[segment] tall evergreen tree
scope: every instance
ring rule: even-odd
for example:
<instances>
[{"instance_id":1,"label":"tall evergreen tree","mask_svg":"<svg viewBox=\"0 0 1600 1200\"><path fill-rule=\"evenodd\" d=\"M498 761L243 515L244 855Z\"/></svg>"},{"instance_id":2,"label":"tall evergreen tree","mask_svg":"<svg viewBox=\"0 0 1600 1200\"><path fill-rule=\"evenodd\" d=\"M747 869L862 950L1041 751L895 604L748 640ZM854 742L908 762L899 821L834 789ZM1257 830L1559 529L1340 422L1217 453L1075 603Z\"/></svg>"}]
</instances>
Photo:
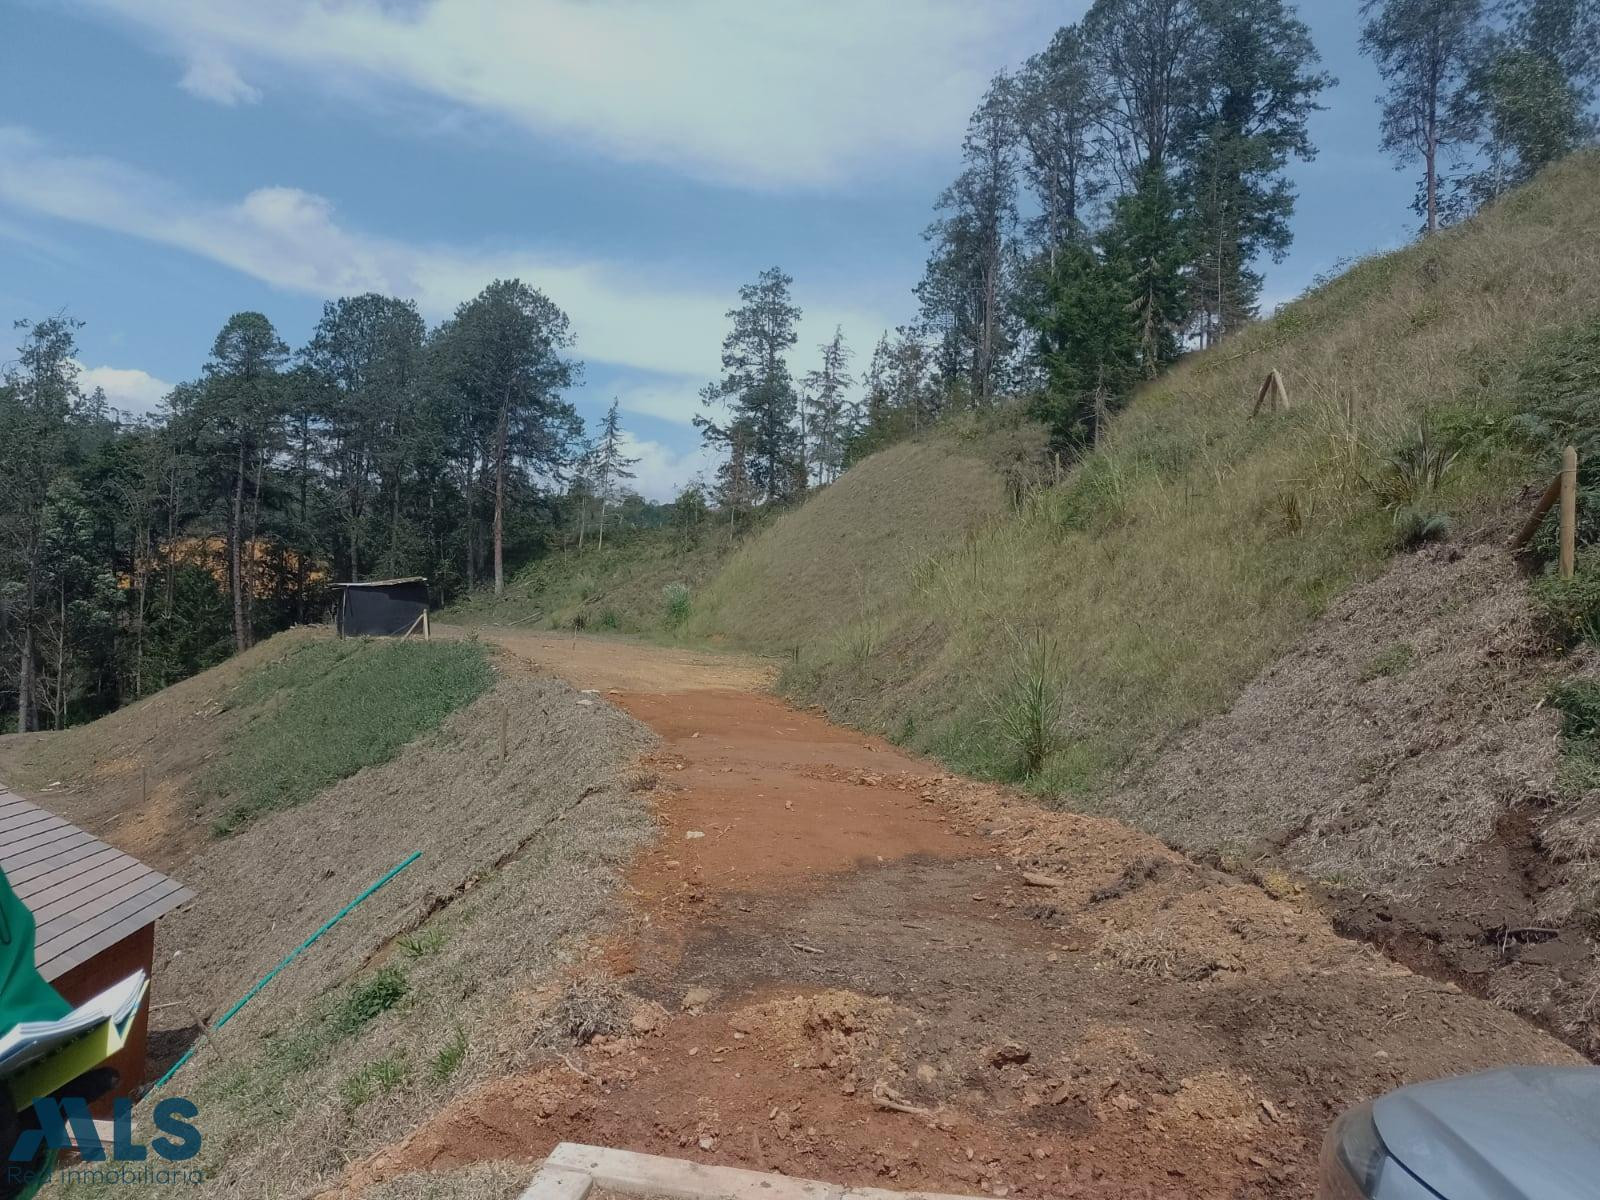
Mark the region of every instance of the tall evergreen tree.
<instances>
[{"instance_id":1,"label":"tall evergreen tree","mask_svg":"<svg viewBox=\"0 0 1600 1200\"><path fill-rule=\"evenodd\" d=\"M1026 153L1021 167L1039 211L1031 223L1033 239L1053 265L1059 248L1086 238L1088 207L1103 190L1101 153L1097 134L1108 117L1110 102L1105 82L1079 26L1060 28L1046 49L1028 60L1016 81L1018 127Z\"/></svg>"},{"instance_id":2,"label":"tall evergreen tree","mask_svg":"<svg viewBox=\"0 0 1600 1200\"><path fill-rule=\"evenodd\" d=\"M1186 244L1175 195L1164 168L1153 163L1144 169L1134 190L1118 198L1102 238L1106 266L1129 297L1126 310L1131 321L1139 374L1153 379L1160 369L1177 358L1180 348L1179 333L1186 320L1186 283L1183 270Z\"/></svg>"},{"instance_id":3,"label":"tall evergreen tree","mask_svg":"<svg viewBox=\"0 0 1600 1200\"><path fill-rule=\"evenodd\" d=\"M812 445L810 460L817 469L819 479L829 483L836 479L844 464L844 450L851 433L851 421L847 394L853 383L849 370L851 351L845 342L841 328L836 328L834 336L820 347L822 364L805 377L802 411L807 417L807 429Z\"/></svg>"},{"instance_id":4,"label":"tall evergreen tree","mask_svg":"<svg viewBox=\"0 0 1600 1200\"><path fill-rule=\"evenodd\" d=\"M563 355L573 340L567 315L540 291L515 279L494 281L473 299L461 304L434 341L435 385L446 389L461 429L456 449L467 457L465 486L469 495L486 480L491 491L491 543L494 592L503 595L507 504L511 491L537 477L554 478L569 464L582 425L572 407L560 394L577 380L579 364ZM469 559L478 546L468 539Z\"/></svg>"},{"instance_id":5,"label":"tall evergreen tree","mask_svg":"<svg viewBox=\"0 0 1600 1200\"><path fill-rule=\"evenodd\" d=\"M1108 264L1094 247L1078 243L1063 248L1053 264L1041 259L1039 266L1044 275L1028 317L1037 334L1038 352L1045 370L1045 386L1031 405L1032 414L1048 426L1057 448L1074 451L1094 444L1100 438L1106 417L1114 410L1138 375L1139 347L1136 328L1130 318L1134 303L1122 271Z\"/></svg>"},{"instance_id":6,"label":"tall evergreen tree","mask_svg":"<svg viewBox=\"0 0 1600 1200\"><path fill-rule=\"evenodd\" d=\"M939 216L923 235L933 246L923 281L916 287L924 318L942 334L941 366L947 383L962 382L974 404L991 405L1005 380L1015 342L1010 301L1016 266L1016 249L1018 136L1013 83L1004 73L995 79L969 124L963 143L963 171L937 200Z\"/></svg>"},{"instance_id":7,"label":"tall evergreen tree","mask_svg":"<svg viewBox=\"0 0 1600 1200\"><path fill-rule=\"evenodd\" d=\"M211 356L204 368L205 383L198 396L198 429L214 486L225 508L225 542L235 650L240 653L253 643L251 619L253 588L255 536L260 514L263 478L269 460L279 449L284 398L280 374L290 352L264 314L243 311L230 318L214 341Z\"/></svg>"},{"instance_id":8,"label":"tall evergreen tree","mask_svg":"<svg viewBox=\"0 0 1600 1200\"><path fill-rule=\"evenodd\" d=\"M0 561L0 609L14 658L19 731L35 730L40 691L37 672L44 585L45 521L51 486L74 454L74 434L83 403L76 364L76 332L82 323L59 315L39 322L17 321L14 328L23 335L16 362L0 381L0 496Z\"/></svg>"},{"instance_id":9,"label":"tall evergreen tree","mask_svg":"<svg viewBox=\"0 0 1600 1200\"><path fill-rule=\"evenodd\" d=\"M1505 0L1496 10L1500 26L1484 38L1464 86L1455 98L1457 121L1480 131L1482 149L1475 169L1454 180L1456 198L1471 206L1490 201L1530 179L1538 171L1594 137L1595 125L1589 112L1600 67L1600 0Z\"/></svg>"},{"instance_id":10,"label":"tall evergreen tree","mask_svg":"<svg viewBox=\"0 0 1600 1200\"><path fill-rule=\"evenodd\" d=\"M731 453L737 440L741 457L739 493L742 500L747 493L756 500L781 501L789 496L794 487L800 454L797 421L799 401L785 356L797 341L796 326L802 312L790 297L792 278L775 266L761 272L756 282L740 287L740 304L726 314L733 324L722 345L723 378L702 390L702 400L710 410L727 410L730 414L724 421L697 414L694 422L707 444L725 448Z\"/></svg>"},{"instance_id":11,"label":"tall evergreen tree","mask_svg":"<svg viewBox=\"0 0 1600 1200\"><path fill-rule=\"evenodd\" d=\"M1415 208L1423 220L1424 233L1436 232L1441 223L1441 157L1472 141L1476 133L1476 115L1472 107L1460 102L1483 32L1483 0L1362 0L1361 15L1366 19L1361 38L1362 50L1373 57L1389 87L1382 101L1382 148L1398 157L1401 167L1420 159L1423 171Z\"/></svg>"},{"instance_id":12,"label":"tall evergreen tree","mask_svg":"<svg viewBox=\"0 0 1600 1200\"><path fill-rule=\"evenodd\" d=\"M390 548L389 565L393 567L402 477L411 456L405 440L416 409L425 327L413 303L371 293L328 302L302 357L322 391L321 419L325 457L341 506L343 573L355 581L369 565L365 544L383 521L372 510L386 500L387 535L377 539Z\"/></svg>"},{"instance_id":13,"label":"tall evergreen tree","mask_svg":"<svg viewBox=\"0 0 1600 1200\"><path fill-rule=\"evenodd\" d=\"M1253 265L1263 253L1280 262L1290 243L1294 193L1283 173L1291 157L1314 158L1307 123L1319 93L1333 81L1314 69L1318 57L1306 27L1281 0L1199 0L1202 31L1193 67L1189 106L1179 124L1177 144L1182 162L1182 190L1187 199L1191 298L1201 343L1208 345L1256 315L1262 277Z\"/></svg>"},{"instance_id":14,"label":"tall evergreen tree","mask_svg":"<svg viewBox=\"0 0 1600 1200\"><path fill-rule=\"evenodd\" d=\"M617 501L621 482L635 477L631 469L640 459L624 454L623 434L621 428L618 402L614 399L604 417L593 447L591 472L594 490L600 501L597 544L603 547L605 521L608 505Z\"/></svg>"},{"instance_id":15,"label":"tall evergreen tree","mask_svg":"<svg viewBox=\"0 0 1600 1200\"><path fill-rule=\"evenodd\" d=\"M1196 58L1201 49L1203 27L1198 0L1096 0L1082 22L1084 41L1098 63L1112 100L1103 121L1109 144L1108 148L1126 189L1133 190L1149 177L1152 168L1165 171L1180 127L1193 102Z\"/></svg>"}]
</instances>

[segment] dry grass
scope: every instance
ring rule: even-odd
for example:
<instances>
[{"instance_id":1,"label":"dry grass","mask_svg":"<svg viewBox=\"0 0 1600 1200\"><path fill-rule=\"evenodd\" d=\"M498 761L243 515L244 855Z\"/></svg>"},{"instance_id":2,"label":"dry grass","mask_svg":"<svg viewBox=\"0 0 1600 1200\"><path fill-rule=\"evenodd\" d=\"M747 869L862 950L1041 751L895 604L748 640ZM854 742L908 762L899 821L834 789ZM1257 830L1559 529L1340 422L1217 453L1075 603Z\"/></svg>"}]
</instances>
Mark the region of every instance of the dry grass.
<instances>
[{"instance_id":1,"label":"dry grass","mask_svg":"<svg viewBox=\"0 0 1600 1200\"><path fill-rule=\"evenodd\" d=\"M903 443L863 462L801 507L777 518L768 529L745 544L697 598L685 630L693 635L724 634L741 645L777 651L870 658L881 648L880 626L890 623L893 608L906 594L912 574L926 558L1000 518L1006 510L1006 467L1036 457L1043 441L1035 431L1022 429Z\"/></svg>"},{"instance_id":2,"label":"dry grass","mask_svg":"<svg viewBox=\"0 0 1600 1200\"><path fill-rule=\"evenodd\" d=\"M694 627L778 650L802 643L785 683L798 696L984 775L1013 774L981 700L1002 684L1001 630L1010 623L1060 644L1066 735L1033 784L1047 794L1099 794L1120 770L1158 749L1171 733L1226 708L1259 670L1283 652L1336 595L1379 570L1399 536L1380 479L1424 422L1491 426L1505 417L1505 401L1491 386L1544 329L1600 310L1600 160L1584 155L1564 163L1468 225L1353 269L1214 351L1187 360L1143 392L1115 424L1107 443L1060 485L1035 491L1014 512L991 503L974 512L940 475L938 443L899 448L866 463L741 552L714 583ZM1418 501L1469 530L1505 501L1510 487L1551 467L1503 450L1489 458L1466 456L1420 479ZM895 534L917 526L894 510L900 489L929 478L920 503L943 515L932 538L908 545ZM1285 376L1291 410L1247 419L1257 385L1271 366Z\"/></svg>"},{"instance_id":3,"label":"dry grass","mask_svg":"<svg viewBox=\"0 0 1600 1200\"><path fill-rule=\"evenodd\" d=\"M410 1173L376 1186L365 1193L365 1200L515 1200L527 1187L538 1169L537 1164L510 1162L487 1162L452 1170L429 1173Z\"/></svg>"},{"instance_id":4,"label":"dry grass","mask_svg":"<svg viewBox=\"0 0 1600 1200\"><path fill-rule=\"evenodd\" d=\"M440 728L296 809L271 812L184 864L181 876L199 899L163 920L157 938L157 1025L181 1029L201 1013L213 1018L355 894L415 848L424 854L277 977L175 1077L166 1094L188 1095L201 1107L209 1196L295 1197L332 1180L348 1161L395 1139L466 1087L544 1056L551 1029L567 1041L610 1018L596 1002L604 987L564 993L558 980L617 912L614 900L622 869L652 832L647 797L625 780L625 765L650 742L646 731L610 706L579 705L580 694L566 684L509 669L484 696L447 718ZM497 1196L486 1181L470 1175L450 1197ZM504 711L516 715L504 758L499 744Z\"/></svg>"}]
</instances>

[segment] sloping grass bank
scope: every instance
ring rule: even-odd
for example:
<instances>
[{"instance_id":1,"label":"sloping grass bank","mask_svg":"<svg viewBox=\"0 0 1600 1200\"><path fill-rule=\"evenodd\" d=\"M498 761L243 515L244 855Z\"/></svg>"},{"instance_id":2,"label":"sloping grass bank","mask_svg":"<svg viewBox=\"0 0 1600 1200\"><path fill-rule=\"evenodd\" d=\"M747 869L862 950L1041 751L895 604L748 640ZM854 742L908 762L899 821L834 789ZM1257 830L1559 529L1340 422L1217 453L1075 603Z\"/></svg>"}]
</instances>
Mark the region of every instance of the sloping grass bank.
<instances>
[{"instance_id":1,"label":"sloping grass bank","mask_svg":"<svg viewBox=\"0 0 1600 1200\"><path fill-rule=\"evenodd\" d=\"M1530 420L1529 373L1550 340L1600 311L1600 160L1585 154L1558 166L1465 226L1355 267L1216 349L1190 358L1142 391L1103 444L1058 485L1034 488L977 531L924 546L905 570L880 575L881 586L845 592L824 582L836 568L828 553L803 539L806 510L776 523L716 579L695 628L780 650L799 647L783 683L791 695L984 776L1020 777L1048 795L1092 797L1177 730L1225 708L1337 595L1411 543L1444 532L1483 536L1505 524L1521 487L1548 478L1562 424ZM1046 672L1060 717L1030 772L1024 742L1005 730ZM870 461L853 491L842 483L806 507L850 506L832 516L841 526L878 527L889 494L867 485ZM1272 367L1285 377L1292 407L1250 419L1255 391Z\"/></svg>"},{"instance_id":2,"label":"sloping grass bank","mask_svg":"<svg viewBox=\"0 0 1600 1200\"><path fill-rule=\"evenodd\" d=\"M231 834L267 811L299 805L326 788L366 767L388 761L403 745L438 727L445 717L483 693L494 679L485 648L478 643L318 639L293 643L286 654L249 672L226 701L228 707L243 710L243 718L223 738L221 754L200 780L202 789L226 803L214 831Z\"/></svg>"}]
</instances>

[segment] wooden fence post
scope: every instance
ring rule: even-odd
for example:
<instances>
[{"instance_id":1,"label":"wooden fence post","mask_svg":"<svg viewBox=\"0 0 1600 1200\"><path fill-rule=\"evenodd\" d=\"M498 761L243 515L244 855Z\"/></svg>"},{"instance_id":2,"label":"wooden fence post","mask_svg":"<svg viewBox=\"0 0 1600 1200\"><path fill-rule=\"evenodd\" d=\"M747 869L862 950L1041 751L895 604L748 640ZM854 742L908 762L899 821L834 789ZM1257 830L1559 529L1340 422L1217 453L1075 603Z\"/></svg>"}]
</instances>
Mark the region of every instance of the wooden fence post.
<instances>
[{"instance_id":1,"label":"wooden fence post","mask_svg":"<svg viewBox=\"0 0 1600 1200\"><path fill-rule=\"evenodd\" d=\"M1569 445L1564 449L1560 479L1560 576L1564 579L1572 578L1575 568L1577 470L1578 461L1575 447Z\"/></svg>"}]
</instances>

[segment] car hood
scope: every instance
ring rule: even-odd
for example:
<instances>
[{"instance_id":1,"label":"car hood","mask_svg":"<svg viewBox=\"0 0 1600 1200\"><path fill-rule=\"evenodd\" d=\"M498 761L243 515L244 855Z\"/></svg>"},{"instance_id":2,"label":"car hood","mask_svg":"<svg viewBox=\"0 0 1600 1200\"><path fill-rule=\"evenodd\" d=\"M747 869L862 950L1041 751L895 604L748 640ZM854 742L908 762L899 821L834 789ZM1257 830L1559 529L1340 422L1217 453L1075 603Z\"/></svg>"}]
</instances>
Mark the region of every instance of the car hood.
<instances>
[{"instance_id":1,"label":"car hood","mask_svg":"<svg viewBox=\"0 0 1600 1200\"><path fill-rule=\"evenodd\" d=\"M1600 1068L1527 1068L1497 1070L1407 1087L1376 1100L1372 1109L1375 1126L1389 1153L1426 1186L1449 1200L1592 1200L1600 1183Z\"/></svg>"}]
</instances>

